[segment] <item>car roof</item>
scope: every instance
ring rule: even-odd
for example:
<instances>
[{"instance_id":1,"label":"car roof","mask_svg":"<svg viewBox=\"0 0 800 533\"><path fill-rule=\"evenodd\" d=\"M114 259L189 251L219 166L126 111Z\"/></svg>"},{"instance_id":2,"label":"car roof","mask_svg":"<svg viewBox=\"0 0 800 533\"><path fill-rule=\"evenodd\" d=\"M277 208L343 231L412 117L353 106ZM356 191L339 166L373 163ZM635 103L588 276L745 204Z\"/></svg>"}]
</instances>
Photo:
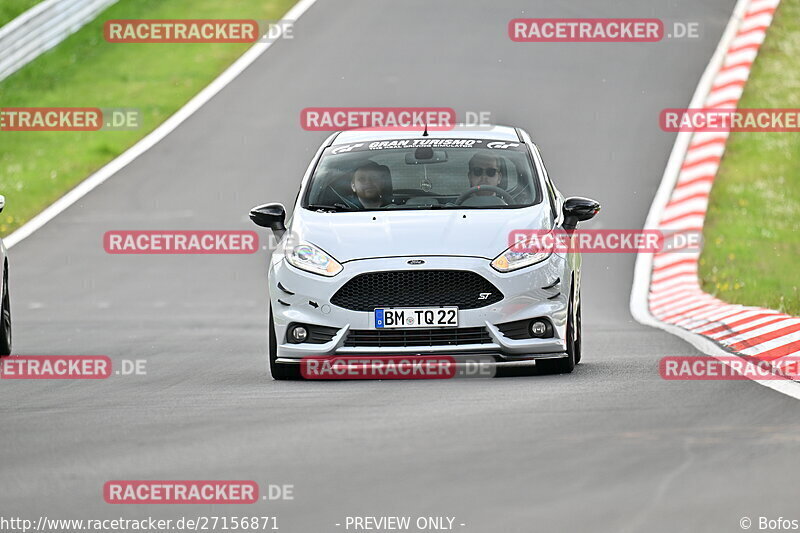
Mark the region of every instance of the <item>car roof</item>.
<instances>
[{"instance_id":1,"label":"car roof","mask_svg":"<svg viewBox=\"0 0 800 533\"><path fill-rule=\"evenodd\" d=\"M478 127L470 127L457 124L453 129L444 131L429 131L427 138L450 138L487 139L518 142L520 140L515 128L507 126L495 125L490 125ZM422 138L422 131L374 130L370 131L366 130L355 129L339 132L333 140L332 145L346 144L356 142L365 142L385 140Z\"/></svg>"}]
</instances>

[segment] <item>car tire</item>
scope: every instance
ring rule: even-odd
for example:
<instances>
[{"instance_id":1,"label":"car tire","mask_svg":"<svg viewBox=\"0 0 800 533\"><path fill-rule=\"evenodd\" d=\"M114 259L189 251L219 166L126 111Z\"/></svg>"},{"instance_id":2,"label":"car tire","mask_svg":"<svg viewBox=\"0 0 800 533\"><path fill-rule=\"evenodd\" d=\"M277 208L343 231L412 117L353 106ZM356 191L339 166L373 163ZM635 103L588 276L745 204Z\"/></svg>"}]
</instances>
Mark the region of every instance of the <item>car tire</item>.
<instances>
[{"instance_id":1,"label":"car tire","mask_svg":"<svg viewBox=\"0 0 800 533\"><path fill-rule=\"evenodd\" d=\"M572 373L579 358L578 352L580 348L580 322L578 315L575 311L574 284L570 292L570 297L568 307L568 314L566 335L567 339L567 357L563 357L555 359L543 359L535 362L540 374L561 374Z\"/></svg>"},{"instance_id":2,"label":"car tire","mask_svg":"<svg viewBox=\"0 0 800 533\"><path fill-rule=\"evenodd\" d=\"M12 328L10 300L8 282L8 268L6 264L3 274L3 287L2 298L0 306L0 356L10 355L12 347Z\"/></svg>"},{"instance_id":3,"label":"car tire","mask_svg":"<svg viewBox=\"0 0 800 533\"><path fill-rule=\"evenodd\" d=\"M277 362L277 341L271 307L269 313L269 367L271 375L274 380L298 380L302 379L299 364L290 364Z\"/></svg>"},{"instance_id":4,"label":"car tire","mask_svg":"<svg viewBox=\"0 0 800 533\"><path fill-rule=\"evenodd\" d=\"M578 301L575 324L576 322L575 347L575 364L580 363L582 356L582 337L581 314L581 307L580 292L578 296Z\"/></svg>"}]
</instances>

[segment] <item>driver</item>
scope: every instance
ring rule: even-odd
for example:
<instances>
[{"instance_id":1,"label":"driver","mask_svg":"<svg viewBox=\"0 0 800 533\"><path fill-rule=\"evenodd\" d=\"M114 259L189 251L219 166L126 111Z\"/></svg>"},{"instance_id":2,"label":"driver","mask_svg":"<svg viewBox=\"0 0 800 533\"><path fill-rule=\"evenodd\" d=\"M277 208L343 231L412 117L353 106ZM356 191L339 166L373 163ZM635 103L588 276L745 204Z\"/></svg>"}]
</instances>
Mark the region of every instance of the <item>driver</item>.
<instances>
[{"instance_id":1,"label":"driver","mask_svg":"<svg viewBox=\"0 0 800 533\"><path fill-rule=\"evenodd\" d=\"M484 186L489 186L498 187L502 176L502 171L498 158L492 155L477 153L468 161L468 177L471 187ZM488 190L474 193L479 196L491 196L496 194Z\"/></svg>"},{"instance_id":2,"label":"driver","mask_svg":"<svg viewBox=\"0 0 800 533\"><path fill-rule=\"evenodd\" d=\"M385 184L391 183L391 173L388 167L370 160L361 164L354 170L351 181L351 188L356 197L355 202L360 208L367 209L376 209L386 206L389 202L384 199Z\"/></svg>"}]
</instances>

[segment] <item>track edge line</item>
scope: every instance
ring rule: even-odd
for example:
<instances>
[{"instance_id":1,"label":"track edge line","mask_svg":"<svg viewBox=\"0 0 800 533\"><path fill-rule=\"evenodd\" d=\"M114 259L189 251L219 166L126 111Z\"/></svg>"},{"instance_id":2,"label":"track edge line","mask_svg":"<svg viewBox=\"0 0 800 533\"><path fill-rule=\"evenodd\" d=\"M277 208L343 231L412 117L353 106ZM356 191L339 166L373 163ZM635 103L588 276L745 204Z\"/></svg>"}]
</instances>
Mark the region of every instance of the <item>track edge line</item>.
<instances>
[{"instance_id":1,"label":"track edge line","mask_svg":"<svg viewBox=\"0 0 800 533\"><path fill-rule=\"evenodd\" d=\"M166 137L242 73L280 37L280 32L274 41L266 42L258 42L248 49L217 77L156 128L125 151L89 176L9 235L3 239L6 248L11 248L28 237L133 161ZM295 21L314 4L317 0L298 0L282 18Z\"/></svg>"}]
</instances>

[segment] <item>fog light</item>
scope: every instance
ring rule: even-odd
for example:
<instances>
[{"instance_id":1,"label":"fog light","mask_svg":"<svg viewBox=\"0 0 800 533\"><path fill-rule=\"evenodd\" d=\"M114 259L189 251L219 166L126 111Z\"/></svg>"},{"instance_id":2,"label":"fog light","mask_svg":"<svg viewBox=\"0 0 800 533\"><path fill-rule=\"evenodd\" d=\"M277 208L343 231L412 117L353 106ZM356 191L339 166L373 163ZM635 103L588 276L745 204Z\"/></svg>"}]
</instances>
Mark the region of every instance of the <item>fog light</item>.
<instances>
[{"instance_id":1,"label":"fog light","mask_svg":"<svg viewBox=\"0 0 800 533\"><path fill-rule=\"evenodd\" d=\"M291 340L297 343L301 343L306 340L308 333L306 328L302 326L295 326L289 333Z\"/></svg>"},{"instance_id":2,"label":"fog light","mask_svg":"<svg viewBox=\"0 0 800 533\"><path fill-rule=\"evenodd\" d=\"M547 326L544 322L539 320L534 320L530 326L530 330L531 334L535 337L540 337L544 336L547 330Z\"/></svg>"}]
</instances>

